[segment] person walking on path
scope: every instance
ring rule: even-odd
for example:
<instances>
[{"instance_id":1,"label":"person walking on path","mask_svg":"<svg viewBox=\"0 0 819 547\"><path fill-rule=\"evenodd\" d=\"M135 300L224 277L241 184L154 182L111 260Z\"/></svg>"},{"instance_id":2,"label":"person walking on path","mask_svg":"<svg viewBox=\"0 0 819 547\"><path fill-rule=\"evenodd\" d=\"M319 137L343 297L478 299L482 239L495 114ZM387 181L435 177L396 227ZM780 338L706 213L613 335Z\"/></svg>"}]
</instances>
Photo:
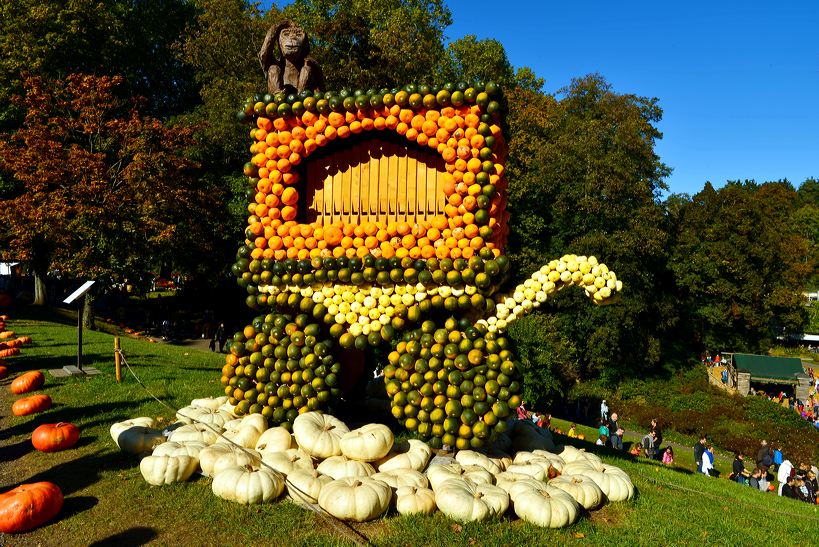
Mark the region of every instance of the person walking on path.
<instances>
[{"instance_id":1,"label":"person walking on path","mask_svg":"<svg viewBox=\"0 0 819 547\"><path fill-rule=\"evenodd\" d=\"M623 438L624 430L620 426L618 421L619 417L617 413L612 413L610 422L609 423L610 440L612 448L619 450L623 450Z\"/></svg>"},{"instance_id":2,"label":"person walking on path","mask_svg":"<svg viewBox=\"0 0 819 547\"><path fill-rule=\"evenodd\" d=\"M214 334L214 338L216 342L216 346L218 347L218 352L223 352L223 347L227 339L226 329L224 323L220 323L216 330Z\"/></svg>"},{"instance_id":3,"label":"person walking on path","mask_svg":"<svg viewBox=\"0 0 819 547\"><path fill-rule=\"evenodd\" d=\"M696 469L697 472L702 472L703 460L703 456L705 449L706 438L703 434L699 440L694 446L694 457Z\"/></svg>"},{"instance_id":4,"label":"person walking on path","mask_svg":"<svg viewBox=\"0 0 819 547\"><path fill-rule=\"evenodd\" d=\"M604 422L607 422L608 420L609 409L606 403L606 399L602 400L600 408L601 418Z\"/></svg>"},{"instance_id":5,"label":"person walking on path","mask_svg":"<svg viewBox=\"0 0 819 547\"><path fill-rule=\"evenodd\" d=\"M756 462L758 467L762 470L764 474L767 474L769 467L773 464L773 459L771 455L771 451L766 440L762 440L760 448L757 453L756 458Z\"/></svg>"}]
</instances>

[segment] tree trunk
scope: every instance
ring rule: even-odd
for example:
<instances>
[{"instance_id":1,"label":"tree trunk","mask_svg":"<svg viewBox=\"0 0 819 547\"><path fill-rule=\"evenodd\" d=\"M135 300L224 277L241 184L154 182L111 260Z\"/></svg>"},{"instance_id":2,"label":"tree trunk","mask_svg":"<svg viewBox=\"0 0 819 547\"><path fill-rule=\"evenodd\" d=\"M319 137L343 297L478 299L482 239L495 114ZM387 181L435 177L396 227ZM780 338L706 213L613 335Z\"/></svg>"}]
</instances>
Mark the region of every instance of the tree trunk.
<instances>
[{"instance_id":1,"label":"tree trunk","mask_svg":"<svg viewBox=\"0 0 819 547\"><path fill-rule=\"evenodd\" d=\"M96 330L95 325L95 318L94 314L95 312L94 308L95 298L94 290L90 289L84 296L83 313L83 327L90 330Z\"/></svg>"},{"instance_id":2,"label":"tree trunk","mask_svg":"<svg viewBox=\"0 0 819 547\"><path fill-rule=\"evenodd\" d=\"M33 269L34 283L34 300L33 304L37 306L45 306L47 302L47 294L45 280L45 275L36 268Z\"/></svg>"}]
</instances>

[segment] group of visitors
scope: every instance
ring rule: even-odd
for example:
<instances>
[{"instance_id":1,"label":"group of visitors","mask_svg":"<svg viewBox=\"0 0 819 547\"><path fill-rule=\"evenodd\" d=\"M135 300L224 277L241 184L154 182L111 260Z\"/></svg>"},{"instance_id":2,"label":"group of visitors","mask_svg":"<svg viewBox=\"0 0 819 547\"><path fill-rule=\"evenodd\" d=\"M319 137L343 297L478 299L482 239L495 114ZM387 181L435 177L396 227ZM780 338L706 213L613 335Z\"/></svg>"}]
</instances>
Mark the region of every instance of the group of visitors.
<instances>
[{"instance_id":1,"label":"group of visitors","mask_svg":"<svg viewBox=\"0 0 819 547\"><path fill-rule=\"evenodd\" d=\"M719 366L722 362L721 354L717 351L713 357L710 352L706 352L701 355L700 359L702 364L708 366L706 367Z\"/></svg>"},{"instance_id":2,"label":"group of visitors","mask_svg":"<svg viewBox=\"0 0 819 547\"><path fill-rule=\"evenodd\" d=\"M516 409L516 418L519 420L530 420L539 427L549 429L551 425L551 414L545 413L541 414L536 411L530 412L525 407L525 401Z\"/></svg>"},{"instance_id":3,"label":"group of visitors","mask_svg":"<svg viewBox=\"0 0 819 547\"><path fill-rule=\"evenodd\" d=\"M804 419L812 423L819 430L819 379L815 380L811 379L811 386L808 398L804 401L801 400L784 391L780 391L777 393L768 393L764 391L751 388L751 395L761 397L765 397L775 404L779 404L798 413ZM811 373L812 378L812 369L808 369Z\"/></svg>"},{"instance_id":4,"label":"group of visitors","mask_svg":"<svg viewBox=\"0 0 819 547\"><path fill-rule=\"evenodd\" d=\"M763 439L755 457L755 467L750 471L745 468L745 458L741 453L735 456L732 466L732 472L729 478L736 482L764 492L776 490L771 483L775 472L779 487L777 491L779 496L788 497L813 504L817 503L817 497L819 493L819 483L817 477L819 470L802 463L796 468L789 460L784 458L780 446L772 447Z\"/></svg>"},{"instance_id":5,"label":"group of visitors","mask_svg":"<svg viewBox=\"0 0 819 547\"><path fill-rule=\"evenodd\" d=\"M605 399L601 402L600 413L600 417L598 421L598 437L595 444L602 446L609 446L617 450L623 450L623 436L625 432L620 423L620 419L618 414L614 412L609 415L609 409Z\"/></svg>"}]
</instances>

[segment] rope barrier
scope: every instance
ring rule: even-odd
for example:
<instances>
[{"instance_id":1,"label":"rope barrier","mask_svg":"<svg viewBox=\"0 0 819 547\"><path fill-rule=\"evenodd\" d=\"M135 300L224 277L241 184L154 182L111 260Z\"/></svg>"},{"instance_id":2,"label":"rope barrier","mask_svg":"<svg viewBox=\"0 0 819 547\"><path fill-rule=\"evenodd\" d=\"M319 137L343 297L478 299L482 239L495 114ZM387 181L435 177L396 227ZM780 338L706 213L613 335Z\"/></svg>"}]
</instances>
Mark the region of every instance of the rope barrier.
<instances>
[{"instance_id":1,"label":"rope barrier","mask_svg":"<svg viewBox=\"0 0 819 547\"><path fill-rule=\"evenodd\" d=\"M130 365L121 349L117 349L116 352L131 375L146 392L151 397L160 404L177 415L192 422L206 427L213 431L217 436L254 459L257 457L245 447L240 445L222 434L213 424L207 423L186 415L169 404L155 396L136 374ZM348 523L331 514L318 505L302 500L309 510L323 519L344 536L359 545L371 545L369 538ZM286 475L278 471L258 457L261 466L275 473L283 476L288 489L293 489L309 499L311 496L289 481Z\"/></svg>"}]
</instances>

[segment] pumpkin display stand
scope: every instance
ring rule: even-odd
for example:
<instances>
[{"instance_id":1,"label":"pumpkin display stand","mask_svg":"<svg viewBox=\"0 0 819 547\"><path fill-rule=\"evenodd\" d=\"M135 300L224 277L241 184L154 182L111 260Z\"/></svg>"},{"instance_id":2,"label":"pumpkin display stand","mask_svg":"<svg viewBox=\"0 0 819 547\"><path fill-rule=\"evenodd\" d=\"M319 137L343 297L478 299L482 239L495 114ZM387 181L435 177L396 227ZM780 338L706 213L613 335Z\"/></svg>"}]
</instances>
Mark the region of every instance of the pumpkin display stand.
<instances>
[{"instance_id":1,"label":"pumpkin display stand","mask_svg":"<svg viewBox=\"0 0 819 547\"><path fill-rule=\"evenodd\" d=\"M569 255L548 262L524 282L510 288L511 264L502 252L508 236L506 145L503 130L504 97L493 82L455 83L437 87L413 84L393 89L322 91L291 84L248 100L238 118L249 124L251 158L243 170L247 177L248 217L244 244L239 248L232 271L247 293L246 304L260 312L256 319L233 337L220 380L238 415L258 413L288 428L301 412L336 409L340 401L362 392L351 388L357 378L369 379L374 369L382 370L391 414L404 427L435 447L481 448L506 430L506 420L521 403L521 377L510 340L503 334L508 325L566 287L578 286L597 304L610 303L623 286L612 271L592 257Z\"/></svg>"}]
</instances>

